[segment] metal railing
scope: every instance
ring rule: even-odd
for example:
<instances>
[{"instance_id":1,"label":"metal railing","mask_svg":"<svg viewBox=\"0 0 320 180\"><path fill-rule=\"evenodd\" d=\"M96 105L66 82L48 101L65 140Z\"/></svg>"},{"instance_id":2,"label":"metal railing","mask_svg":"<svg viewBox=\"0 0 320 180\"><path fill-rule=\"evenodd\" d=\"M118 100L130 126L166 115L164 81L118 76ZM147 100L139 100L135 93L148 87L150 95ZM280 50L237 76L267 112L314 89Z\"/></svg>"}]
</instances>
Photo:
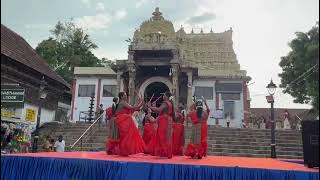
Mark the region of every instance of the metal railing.
<instances>
[{"instance_id":1,"label":"metal railing","mask_svg":"<svg viewBox=\"0 0 320 180\"><path fill-rule=\"evenodd\" d=\"M89 134L86 133L90 132L88 131L92 129L91 128L98 122L99 129L100 131L100 126L103 115L103 113L88 127L76 141L71 145L71 149L75 149L76 146L79 142L80 140L80 147L82 152L82 149L83 139L88 136L84 136Z\"/></svg>"}]
</instances>

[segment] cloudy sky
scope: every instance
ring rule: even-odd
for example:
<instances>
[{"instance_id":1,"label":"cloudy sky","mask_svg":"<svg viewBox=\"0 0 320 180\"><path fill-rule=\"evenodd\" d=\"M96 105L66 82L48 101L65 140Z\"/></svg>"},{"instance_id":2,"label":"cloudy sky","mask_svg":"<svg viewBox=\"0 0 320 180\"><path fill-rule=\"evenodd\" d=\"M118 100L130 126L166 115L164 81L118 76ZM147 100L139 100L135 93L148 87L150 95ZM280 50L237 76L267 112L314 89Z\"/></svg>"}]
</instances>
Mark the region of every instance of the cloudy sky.
<instances>
[{"instance_id":1,"label":"cloudy sky","mask_svg":"<svg viewBox=\"0 0 320 180\"><path fill-rule=\"evenodd\" d=\"M99 47L94 53L100 58L105 57L111 59L127 59L127 44L125 40L132 37L134 31L142 22L150 17L155 7L159 7L165 18L173 22L176 30L182 25L188 33L193 28L195 32L200 32L201 28L208 33L212 27L214 32L221 32L233 28L233 36L234 46L241 68L247 71L252 78L250 87L253 107L269 107L264 96L267 92L265 87L272 78L276 84L281 83L278 74L282 71L278 65L281 56L286 55L290 49L286 46L290 40L294 38L294 33L298 31L307 31L314 25L319 18L319 0L313 0L190 0L120 0L116 1L112 0L105 1L99 0L30 0L26 1L16 0L1 0L1 23L23 36L35 48L40 41L48 38L50 34L49 30L60 20L69 20L73 18L78 25L85 28ZM310 107L307 105L293 104L291 96L283 94L279 88L276 94L275 108L301 108Z\"/></svg>"}]
</instances>

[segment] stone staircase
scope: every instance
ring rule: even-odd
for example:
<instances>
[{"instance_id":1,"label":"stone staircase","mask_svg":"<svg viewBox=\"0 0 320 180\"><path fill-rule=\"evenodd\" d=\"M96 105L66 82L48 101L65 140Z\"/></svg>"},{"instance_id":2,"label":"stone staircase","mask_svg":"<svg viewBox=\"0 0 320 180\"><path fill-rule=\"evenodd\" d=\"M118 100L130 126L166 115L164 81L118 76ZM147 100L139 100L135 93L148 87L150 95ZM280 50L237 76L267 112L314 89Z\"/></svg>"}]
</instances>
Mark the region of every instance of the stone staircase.
<instances>
[{"instance_id":1,"label":"stone staircase","mask_svg":"<svg viewBox=\"0 0 320 180\"><path fill-rule=\"evenodd\" d=\"M217 128L213 126L209 126L208 133L208 154L218 156L232 156L255 157L270 157L271 152L270 145L271 134L270 130L254 129L245 129L223 128ZM302 159L303 157L302 143L301 132L294 130L276 130L276 145L277 158L296 159ZM81 151L80 147L71 150L70 147L91 124L79 123L75 124L50 124L42 126L40 133L43 136L49 134L56 140L59 135L62 134L66 143L66 151ZM102 124L99 131L97 124L93 128L96 132L84 139L82 145L82 151L104 151L107 132L106 124ZM190 127L186 127L185 130L186 143L188 143L190 134ZM138 129L142 132L142 128Z\"/></svg>"},{"instance_id":2,"label":"stone staircase","mask_svg":"<svg viewBox=\"0 0 320 180\"><path fill-rule=\"evenodd\" d=\"M271 130L253 129L243 129L221 128L210 127L208 131L208 155L229 156L259 157L270 157L271 151L270 145L271 137ZM292 130L277 130L275 135L276 137L276 148L277 158L299 159L303 159L302 139L300 131Z\"/></svg>"},{"instance_id":3,"label":"stone staircase","mask_svg":"<svg viewBox=\"0 0 320 180\"><path fill-rule=\"evenodd\" d=\"M66 124L47 124L41 127L40 134L40 143L38 149L41 149L41 145L42 141L46 135L49 135L56 140L57 140L59 135L62 135L64 140L65 140L66 146L65 151L85 151L104 150L105 148L105 144L107 133L107 129L105 124L101 124L100 131L97 124L93 126L92 131L93 129L93 133L88 136L89 137L83 139L82 146L82 150L80 146L80 141L74 149L71 149L71 146L82 134L91 124L85 123L68 123Z\"/></svg>"}]
</instances>

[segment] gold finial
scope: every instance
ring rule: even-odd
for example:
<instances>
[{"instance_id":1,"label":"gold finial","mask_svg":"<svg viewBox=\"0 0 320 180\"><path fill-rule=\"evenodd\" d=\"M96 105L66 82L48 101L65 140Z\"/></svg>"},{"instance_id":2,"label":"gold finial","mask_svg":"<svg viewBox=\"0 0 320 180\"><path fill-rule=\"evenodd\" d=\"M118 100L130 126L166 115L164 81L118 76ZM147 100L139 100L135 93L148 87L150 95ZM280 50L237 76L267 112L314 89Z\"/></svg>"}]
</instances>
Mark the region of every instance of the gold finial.
<instances>
[{"instance_id":1,"label":"gold finial","mask_svg":"<svg viewBox=\"0 0 320 180\"><path fill-rule=\"evenodd\" d=\"M152 13L153 17L151 17L155 20L159 20L162 18L162 14L159 10L159 7L156 7L155 10L156 11Z\"/></svg>"}]
</instances>

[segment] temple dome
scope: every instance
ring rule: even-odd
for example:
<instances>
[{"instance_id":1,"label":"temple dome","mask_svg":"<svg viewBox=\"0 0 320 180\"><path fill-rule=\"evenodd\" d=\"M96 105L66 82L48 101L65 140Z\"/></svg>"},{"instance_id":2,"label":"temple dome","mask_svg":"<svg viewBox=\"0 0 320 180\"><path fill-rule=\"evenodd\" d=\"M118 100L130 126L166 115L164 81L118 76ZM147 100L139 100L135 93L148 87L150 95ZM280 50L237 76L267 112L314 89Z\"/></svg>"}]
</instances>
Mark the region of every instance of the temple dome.
<instances>
[{"instance_id":1,"label":"temple dome","mask_svg":"<svg viewBox=\"0 0 320 180\"><path fill-rule=\"evenodd\" d=\"M137 29L136 31L133 38L137 40L149 38L153 38L154 36L161 35L162 39L165 41L171 40L175 38L175 33L173 24L169 21L164 19L161 12L160 12L158 7L154 10L156 11L152 13L153 16L148 20L142 23L138 31Z\"/></svg>"}]
</instances>

